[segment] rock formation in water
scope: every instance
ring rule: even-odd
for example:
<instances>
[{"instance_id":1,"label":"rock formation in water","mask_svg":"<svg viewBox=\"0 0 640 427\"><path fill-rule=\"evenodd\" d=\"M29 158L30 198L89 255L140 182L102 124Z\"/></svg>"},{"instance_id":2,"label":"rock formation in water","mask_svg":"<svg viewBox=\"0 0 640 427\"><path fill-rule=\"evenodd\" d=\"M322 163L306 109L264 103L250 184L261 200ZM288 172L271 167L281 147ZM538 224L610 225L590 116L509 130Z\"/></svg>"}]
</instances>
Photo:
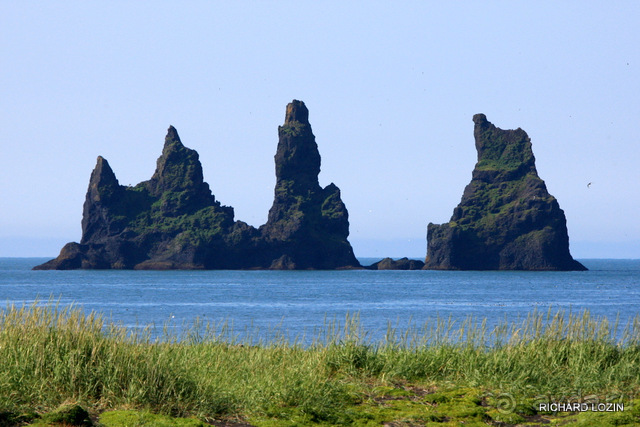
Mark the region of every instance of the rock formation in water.
<instances>
[{"instance_id":1,"label":"rock formation in water","mask_svg":"<svg viewBox=\"0 0 640 427\"><path fill-rule=\"evenodd\" d=\"M202 169L197 152L184 146L174 127L169 127L163 150L152 178L133 187L121 186L105 158L99 157L91 176L83 211L81 242L66 244L57 258L34 268L40 269L227 269L271 268L276 269L333 269L359 266L348 241L348 214L335 184L321 190L318 184L320 157L307 119L308 113L303 103L295 101L287 107L285 125L279 128L280 140L276 157L276 197L267 224L257 229L241 221L235 221L233 208L221 205L212 194L208 184L203 181Z\"/></svg>"},{"instance_id":2,"label":"rock formation in water","mask_svg":"<svg viewBox=\"0 0 640 427\"><path fill-rule=\"evenodd\" d=\"M427 253L424 269L483 270L586 270L584 266L572 258L569 251L569 242L565 216L556 199L548 193L545 183L537 174L530 139L524 130L502 130L490 123L482 113L473 116L475 141L478 157L470 183L466 186L460 203L454 210L450 222L441 225L429 224L427 235Z\"/></svg>"},{"instance_id":3,"label":"rock formation in water","mask_svg":"<svg viewBox=\"0 0 640 427\"><path fill-rule=\"evenodd\" d=\"M81 243L67 243L57 258L37 267L43 269L172 269L239 268L246 266L241 249L254 247L258 231L241 221L234 221L234 209L222 205L216 201L203 177L202 169L197 152L186 147L182 144L175 128L170 127L166 136L163 151L157 162L157 168L151 179L133 187L121 186L107 161L100 156L91 176L83 210Z\"/></svg>"},{"instance_id":4,"label":"rock formation in water","mask_svg":"<svg viewBox=\"0 0 640 427\"><path fill-rule=\"evenodd\" d=\"M387 257L369 266L365 267L366 269L375 270L422 270L425 264L422 261L410 259L406 257L395 260L391 258Z\"/></svg>"},{"instance_id":5,"label":"rock formation in water","mask_svg":"<svg viewBox=\"0 0 640 427\"><path fill-rule=\"evenodd\" d=\"M279 141L275 158L276 180L274 201L269 213L267 223L260 227L261 235L272 254L271 268L288 269L355 267L359 264L347 239L349 232L348 212L340 196L340 189L332 183L322 189L318 181L321 159L308 118L308 110L303 102L295 100L287 106L284 125L278 128Z\"/></svg>"}]
</instances>

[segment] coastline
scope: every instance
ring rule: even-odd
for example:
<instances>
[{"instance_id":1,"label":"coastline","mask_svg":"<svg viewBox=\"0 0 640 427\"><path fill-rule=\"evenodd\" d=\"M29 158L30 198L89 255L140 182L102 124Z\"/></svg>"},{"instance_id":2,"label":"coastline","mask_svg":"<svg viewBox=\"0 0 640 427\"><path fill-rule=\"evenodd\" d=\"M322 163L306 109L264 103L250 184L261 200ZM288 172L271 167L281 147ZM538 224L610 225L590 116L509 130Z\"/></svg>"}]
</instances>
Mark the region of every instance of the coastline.
<instances>
[{"instance_id":1,"label":"coastline","mask_svg":"<svg viewBox=\"0 0 640 427\"><path fill-rule=\"evenodd\" d=\"M633 424L640 415L638 368L640 359L640 320L629 330L626 342L617 342L610 333L611 323L594 317L548 313L548 328L540 325L545 313L531 318L526 325L506 326L496 331L485 330L479 325L468 324L455 328L440 323L429 335L412 336L389 330L389 340L368 344L356 318L342 327L327 330L323 340L308 348L276 340L257 344L226 340L214 331L201 335L195 330L184 341L167 336L163 341L152 340L147 333L133 333L105 321L100 315L51 305L2 310L0 317L0 356L5 362L0 368L4 386L0 391L0 419L10 423L46 422L72 414L80 421L63 420L69 425L131 425L132 420L148 419L151 424L206 426L381 425L463 425L519 425L525 422L576 422L588 425Z\"/></svg>"}]
</instances>

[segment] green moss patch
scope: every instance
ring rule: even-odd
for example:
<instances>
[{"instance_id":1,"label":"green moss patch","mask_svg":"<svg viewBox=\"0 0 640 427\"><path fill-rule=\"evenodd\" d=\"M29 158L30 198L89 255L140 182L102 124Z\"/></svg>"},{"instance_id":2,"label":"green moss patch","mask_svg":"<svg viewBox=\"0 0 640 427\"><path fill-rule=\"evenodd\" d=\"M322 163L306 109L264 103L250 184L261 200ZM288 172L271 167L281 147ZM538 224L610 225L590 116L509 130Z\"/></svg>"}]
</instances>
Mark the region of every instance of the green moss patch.
<instances>
[{"instance_id":1,"label":"green moss patch","mask_svg":"<svg viewBox=\"0 0 640 427\"><path fill-rule=\"evenodd\" d=\"M522 325L504 325L491 332L468 322L457 330L442 320L432 329L406 333L406 341L369 342L354 318L343 328L333 328L312 346L304 347L281 340L255 344L229 342L223 334L196 329L182 340L170 336L155 342L78 310L35 306L29 308L0 310L0 426L33 423L37 425L90 425L86 411L99 415L101 425L199 425L213 419L245 419L255 426L331 425L392 426L434 425L504 425L572 422L581 425L631 425L640 423L640 401L631 399L640 393L640 322L633 323L622 342L613 341L612 326L602 319L574 315L533 313ZM615 400L625 404L624 412L538 413L540 395L549 403L575 399L567 396L595 396L602 401ZM109 410L124 408L144 408L146 412ZM82 402L82 408L75 405L60 406L68 402Z\"/></svg>"},{"instance_id":2,"label":"green moss patch","mask_svg":"<svg viewBox=\"0 0 640 427\"><path fill-rule=\"evenodd\" d=\"M292 121L283 126L279 126L279 131L284 134L288 136L298 136L302 134L308 130L309 125L296 121Z\"/></svg>"},{"instance_id":3,"label":"green moss patch","mask_svg":"<svg viewBox=\"0 0 640 427\"><path fill-rule=\"evenodd\" d=\"M134 426L165 427L204 427L210 425L194 418L177 418L164 415L155 414L148 412L144 412L129 410L119 410L115 411L104 412L99 419L100 424L105 427L129 427Z\"/></svg>"}]
</instances>

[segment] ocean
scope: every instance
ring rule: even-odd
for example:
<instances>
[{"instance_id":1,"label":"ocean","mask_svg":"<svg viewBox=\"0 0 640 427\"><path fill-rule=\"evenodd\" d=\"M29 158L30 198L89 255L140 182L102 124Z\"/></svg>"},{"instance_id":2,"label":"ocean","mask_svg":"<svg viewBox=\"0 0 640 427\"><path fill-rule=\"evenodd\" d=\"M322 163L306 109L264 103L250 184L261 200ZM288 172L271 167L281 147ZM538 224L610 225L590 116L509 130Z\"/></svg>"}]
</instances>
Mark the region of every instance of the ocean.
<instances>
[{"instance_id":1,"label":"ocean","mask_svg":"<svg viewBox=\"0 0 640 427\"><path fill-rule=\"evenodd\" d=\"M485 320L490 328L502 322L521 322L529 313L561 310L575 314L588 310L594 318L607 317L612 323L618 317L622 326L640 314L640 260L586 259L580 261L590 269L585 272L447 271L151 271L93 270L59 271L30 271L47 258L0 258L0 308L10 305L57 304L63 308L72 305L88 312L99 312L109 321L133 330L149 327L153 336L160 337L164 329L179 334L193 326L195 322L207 322L219 329L225 324L231 336L240 340L282 336L291 341L308 343L330 324L344 325L347 316L359 318L360 325L371 340L382 339L390 326L400 331L433 323L438 319L451 319L458 326L467 319ZM371 264L376 259L360 259L363 264Z\"/></svg>"}]
</instances>

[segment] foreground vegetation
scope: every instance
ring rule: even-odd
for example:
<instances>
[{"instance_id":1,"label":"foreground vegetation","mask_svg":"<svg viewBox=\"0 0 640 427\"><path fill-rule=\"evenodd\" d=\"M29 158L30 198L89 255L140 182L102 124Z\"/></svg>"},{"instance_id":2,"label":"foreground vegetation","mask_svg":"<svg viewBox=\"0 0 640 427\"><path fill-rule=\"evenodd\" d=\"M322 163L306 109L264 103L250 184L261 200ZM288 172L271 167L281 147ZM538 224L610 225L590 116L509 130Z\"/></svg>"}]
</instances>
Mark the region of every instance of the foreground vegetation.
<instances>
[{"instance_id":1,"label":"foreground vegetation","mask_svg":"<svg viewBox=\"0 0 640 427\"><path fill-rule=\"evenodd\" d=\"M222 328L197 323L178 337L165 332L161 339L152 339L150 331L135 333L109 323L95 313L85 314L80 309L36 304L28 307L9 307L0 313L0 425L94 425L117 426L144 425L245 425L268 426L309 425L506 425L574 422L578 425L619 425L640 423L640 400L634 400L640 389L640 318L625 326L594 318L587 313L534 312L520 324L504 324L488 332L484 323L468 320L460 325L441 319L420 329L406 331L401 335L390 328L384 341L370 342L355 318L347 318L344 327L330 326L309 346L278 339L259 343L237 342ZM539 403L624 403L624 411L579 413L539 411Z\"/></svg>"}]
</instances>

